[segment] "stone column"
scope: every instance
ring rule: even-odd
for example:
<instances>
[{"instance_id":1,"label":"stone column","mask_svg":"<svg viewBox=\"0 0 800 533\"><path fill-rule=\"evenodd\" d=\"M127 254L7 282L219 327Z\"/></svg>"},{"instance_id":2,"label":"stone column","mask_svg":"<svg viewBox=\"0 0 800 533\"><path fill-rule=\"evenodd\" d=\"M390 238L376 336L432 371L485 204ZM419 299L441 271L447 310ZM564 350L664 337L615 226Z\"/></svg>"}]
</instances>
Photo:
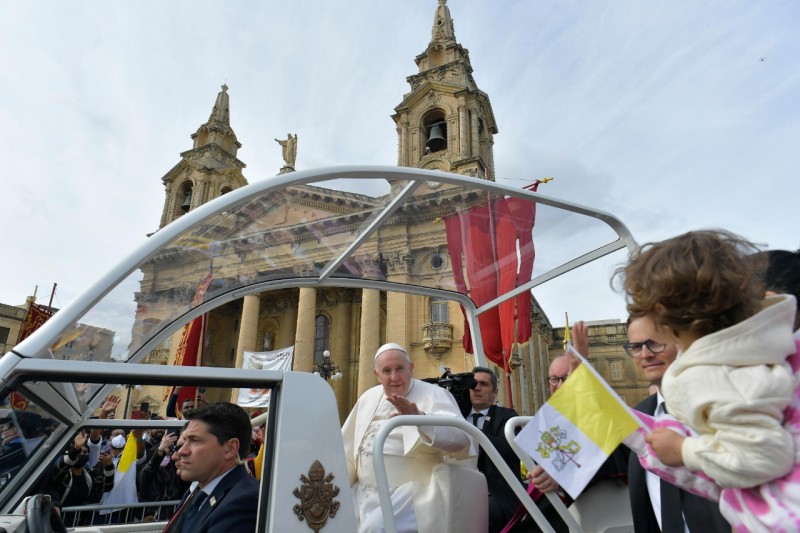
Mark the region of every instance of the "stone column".
<instances>
[{"instance_id":1,"label":"stone column","mask_svg":"<svg viewBox=\"0 0 800 533\"><path fill-rule=\"evenodd\" d=\"M342 379L330 382L336 396L340 417L340 423L344 422L349 411L350 385L350 379L351 341L352 302L339 301L333 311L330 349L332 361L338 366L343 375Z\"/></svg>"},{"instance_id":2,"label":"stone column","mask_svg":"<svg viewBox=\"0 0 800 533\"><path fill-rule=\"evenodd\" d=\"M393 291L387 293L386 342L395 342L405 347L411 355L409 332L409 312L410 296L404 293ZM409 282L409 271L412 260L412 251L406 247L386 253L384 257L387 262L387 281L403 284Z\"/></svg>"},{"instance_id":3,"label":"stone column","mask_svg":"<svg viewBox=\"0 0 800 533\"><path fill-rule=\"evenodd\" d=\"M398 166L404 166L403 157L403 142L402 127L398 123L396 130L398 137L398 142L397 146L398 152Z\"/></svg>"},{"instance_id":4,"label":"stone column","mask_svg":"<svg viewBox=\"0 0 800 533\"><path fill-rule=\"evenodd\" d=\"M316 307L316 290L313 288L301 287L300 292L298 305L293 371L311 372L313 367Z\"/></svg>"},{"instance_id":5,"label":"stone column","mask_svg":"<svg viewBox=\"0 0 800 533\"><path fill-rule=\"evenodd\" d=\"M368 389L377 384L377 380L373 372L374 368L374 356L380 346L380 291L373 289L362 289L362 303L360 327L360 342L357 389L358 398Z\"/></svg>"},{"instance_id":6,"label":"stone column","mask_svg":"<svg viewBox=\"0 0 800 533\"><path fill-rule=\"evenodd\" d=\"M471 125L470 129L471 133L470 137L471 139L471 151L470 155L474 157L479 155L479 138L478 121L477 110L473 110L471 117Z\"/></svg>"},{"instance_id":7,"label":"stone column","mask_svg":"<svg viewBox=\"0 0 800 533\"><path fill-rule=\"evenodd\" d=\"M293 345L295 341L295 337L296 329L292 329L292 325L296 327L297 315L297 308L298 292L292 291L286 298L286 302L285 309L282 313L280 324L273 346L274 350L288 347Z\"/></svg>"},{"instance_id":8,"label":"stone column","mask_svg":"<svg viewBox=\"0 0 800 533\"><path fill-rule=\"evenodd\" d=\"M410 351L408 333L408 324L407 324L409 296L403 293L392 291L387 293L386 341L400 344Z\"/></svg>"},{"instance_id":9,"label":"stone column","mask_svg":"<svg viewBox=\"0 0 800 533\"><path fill-rule=\"evenodd\" d=\"M458 154L463 157L466 156L467 148L468 131L467 126L467 116L466 109L464 106L460 106L458 111L459 115L458 121L459 123L459 147Z\"/></svg>"},{"instance_id":10,"label":"stone column","mask_svg":"<svg viewBox=\"0 0 800 533\"><path fill-rule=\"evenodd\" d=\"M257 351L257 346L258 320L259 316L260 298L258 295L246 295L243 299L243 307L240 320L239 333L236 352L235 368L241 368L243 364L243 355L244 351ZM232 389L231 402L236 403L238 399L238 389Z\"/></svg>"},{"instance_id":11,"label":"stone column","mask_svg":"<svg viewBox=\"0 0 800 533\"><path fill-rule=\"evenodd\" d=\"M408 155L408 121L404 114L400 118L397 124L398 142L398 166L409 166Z\"/></svg>"}]
</instances>

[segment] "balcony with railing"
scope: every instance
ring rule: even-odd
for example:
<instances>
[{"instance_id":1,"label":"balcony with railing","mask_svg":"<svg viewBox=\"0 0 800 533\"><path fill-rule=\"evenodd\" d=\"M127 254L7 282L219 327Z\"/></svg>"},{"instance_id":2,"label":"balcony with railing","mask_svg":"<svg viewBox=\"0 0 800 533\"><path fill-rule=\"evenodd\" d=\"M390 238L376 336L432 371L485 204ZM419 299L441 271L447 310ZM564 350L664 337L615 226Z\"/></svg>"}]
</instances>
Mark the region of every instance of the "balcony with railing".
<instances>
[{"instance_id":1,"label":"balcony with railing","mask_svg":"<svg viewBox=\"0 0 800 533\"><path fill-rule=\"evenodd\" d=\"M436 357L440 356L451 349L453 341L453 327L451 324L442 322L430 322L423 325L423 345L424 349L427 353Z\"/></svg>"},{"instance_id":2,"label":"balcony with railing","mask_svg":"<svg viewBox=\"0 0 800 533\"><path fill-rule=\"evenodd\" d=\"M157 348L150 352L147 357L145 362L151 364L156 364L167 365L170 351L169 348Z\"/></svg>"}]
</instances>

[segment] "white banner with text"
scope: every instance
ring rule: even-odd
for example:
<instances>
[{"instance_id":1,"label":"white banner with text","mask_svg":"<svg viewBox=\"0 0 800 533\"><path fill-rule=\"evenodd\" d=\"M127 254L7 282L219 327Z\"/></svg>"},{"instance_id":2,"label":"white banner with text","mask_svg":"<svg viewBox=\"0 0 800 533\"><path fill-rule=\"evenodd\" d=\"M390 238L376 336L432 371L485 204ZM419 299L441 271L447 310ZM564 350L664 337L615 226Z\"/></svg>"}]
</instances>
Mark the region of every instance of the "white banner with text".
<instances>
[{"instance_id":1,"label":"white banner with text","mask_svg":"<svg viewBox=\"0 0 800 533\"><path fill-rule=\"evenodd\" d=\"M242 368L252 370L291 371L292 365L294 346L283 349L263 352L243 352L243 364ZM248 388L240 388L237 404L242 407L257 408L269 407L270 393L270 389Z\"/></svg>"}]
</instances>

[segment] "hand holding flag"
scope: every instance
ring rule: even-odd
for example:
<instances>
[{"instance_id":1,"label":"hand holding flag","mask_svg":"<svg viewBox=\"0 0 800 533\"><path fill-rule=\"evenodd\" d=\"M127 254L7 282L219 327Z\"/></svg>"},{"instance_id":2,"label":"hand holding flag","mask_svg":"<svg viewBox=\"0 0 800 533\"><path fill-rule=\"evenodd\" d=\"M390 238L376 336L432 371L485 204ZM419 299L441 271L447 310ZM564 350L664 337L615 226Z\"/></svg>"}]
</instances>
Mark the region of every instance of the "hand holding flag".
<instances>
[{"instance_id":1,"label":"hand holding flag","mask_svg":"<svg viewBox=\"0 0 800 533\"><path fill-rule=\"evenodd\" d=\"M624 439L640 427L641 423L631 410L582 356L576 352L570 342L567 349L581 359L582 363L542 407L515 439L573 499L577 498L608 457Z\"/></svg>"}]
</instances>

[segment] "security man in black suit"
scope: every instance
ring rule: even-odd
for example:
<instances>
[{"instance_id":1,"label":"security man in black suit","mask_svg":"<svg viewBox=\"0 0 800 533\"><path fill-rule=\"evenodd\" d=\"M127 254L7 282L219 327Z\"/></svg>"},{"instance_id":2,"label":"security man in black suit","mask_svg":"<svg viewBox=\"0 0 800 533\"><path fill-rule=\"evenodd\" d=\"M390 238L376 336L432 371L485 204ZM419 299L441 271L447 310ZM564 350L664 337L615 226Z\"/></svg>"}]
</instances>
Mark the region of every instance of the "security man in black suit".
<instances>
[{"instance_id":1,"label":"security man in black suit","mask_svg":"<svg viewBox=\"0 0 800 533\"><path fill-rule=\"evenodd\" d=\"M510 446L504 435L504 427L507 421L513 417L518 416L516 410L494 405L497 395L497 375L490 369L483 367L473 368L474 379L470 392L471 408L464 413L466 419L481 429L501 455L508 466L519 478L520 474L520 461ZM489 532L500 532L513 515L520 503L517 497L483 449L481 448L478 458L478 470L486 476L489 493Z\"/></svg>"},{"instance_id":2,"label":"security man in black suit","mask_svg":"<svg viewBox=\"0 0 800 533\"><path fill-rule=\"evenodd\" d=\"M730 532L732 527L720 514L718 503L691 494L671 485L643 469L635 453L631 453L628 466L629 493L635 533L685 533L687 527L691 533L700 533ZM636 318L628 321L628 334L629 342L624 345L626 352L632 357L642 376L658 389L665 371L677 356L677 347L654 342L641 334L642 329ZM663 398L658 390L635 407L638 411L651 415L666 413Z\"/></svg>"},{"instance_id":3,"label":"security man in black suit","mask_svg":"<svg viewBox=\"0 0 800 533\"><path fill-rule=\"evenodd\" d=\"M491 369L476 366L473 370L474 377L470 389L470 406L462 406L462 412L467 420L477 426L483 432L498 451L508 466L520 478L520 461L505 438L504 429L507 421L518 414L515 410L493 404L497 396L497 376ZM489 494L489 533L500 532L514 515L521 503L482 447L478 457L478 469L486 477ZM540 498L537 502L538 507L557 532L569 531L566 525L546 498ZM541 531L527 514L513 529L513 533L536 533Z\"/></svg>"}]
</instances>

